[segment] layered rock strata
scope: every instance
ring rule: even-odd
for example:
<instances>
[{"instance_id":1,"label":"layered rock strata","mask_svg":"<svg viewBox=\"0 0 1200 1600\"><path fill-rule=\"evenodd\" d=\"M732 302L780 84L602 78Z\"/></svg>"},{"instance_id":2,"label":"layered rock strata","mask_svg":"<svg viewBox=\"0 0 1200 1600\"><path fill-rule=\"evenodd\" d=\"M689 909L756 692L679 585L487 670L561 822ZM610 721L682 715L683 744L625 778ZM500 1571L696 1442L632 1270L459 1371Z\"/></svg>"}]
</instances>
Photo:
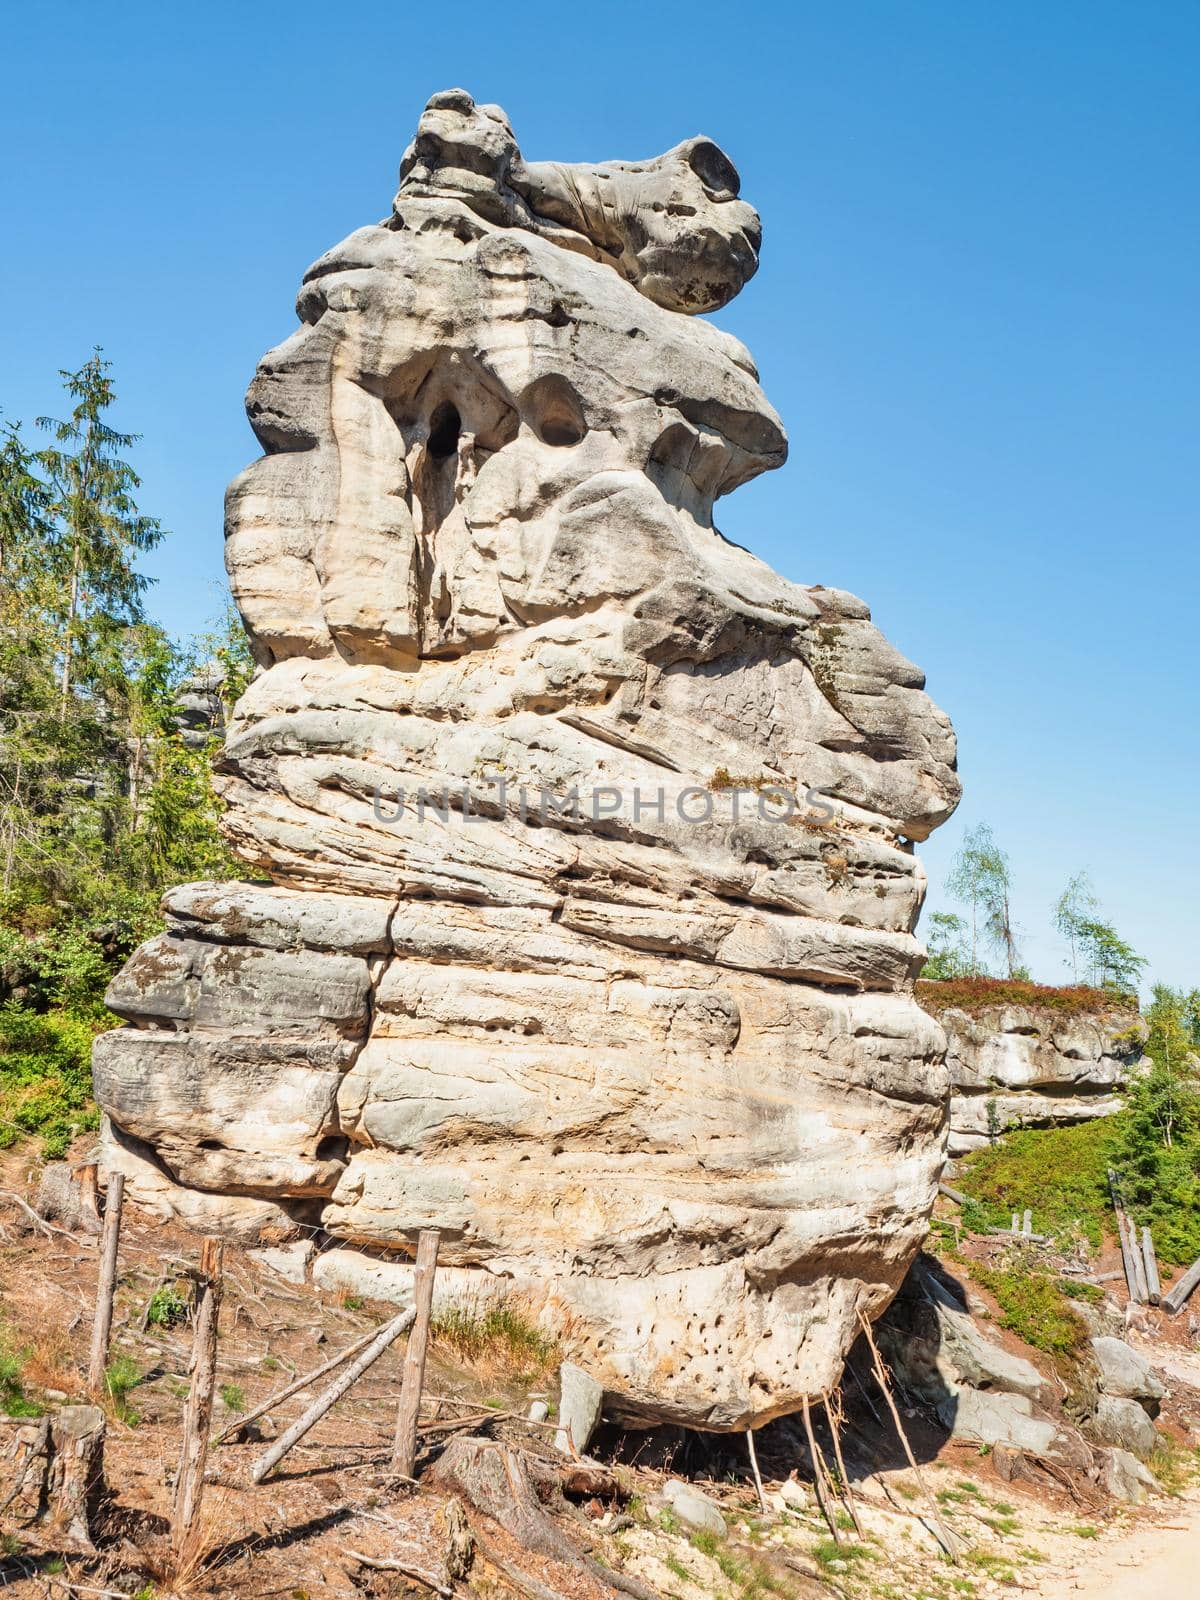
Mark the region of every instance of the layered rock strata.
<instances>
[{"instance_id":1,"label":"layered rock strata","mask_svg":"<svg viewBox=\"0 0 1200 1600\"><path fill-rule=\"evenodd\" d=\"M1140 1065L1147 1028L1137 1013L1117 1007L1105 1012L1066 1014L1049 1006L1002 1004L969 1012L951 1007L938 1013L947 1038L947 1063L951 1084L949 1153L962 1156L1013 1127L1067 1124L1113 1114L1122 1104L1119 1092Z\"/></svg>"},{"instance_id":2,"label":"layered rock strata","mask_svg":"<svg viewBox=\"0 0 1200 1600\"><path fill-rule=\"evenodd\" d=\"M714 500L786 457L785 434L739 341L695 315L729 300L755 270L761 230L730 162L709 140L691 139L656 161L587 167L523 162L504 114L456 90L433 97L404 160L392 215L351 235L305 274L296 332L262 360L247 407L265 454L229 489L227 568L260 668L230 721L221 778L230 843L263 883L191 885L167 895L167 931L141 948L113 985L109 1003L133 1024L98 1041L94 1066L111 1162L127 1170L130 1192L166 1213L268 1239L320 1228L386 1292L401 1294L418 1228L442 1229L441 1282L462 1294L520 1294L604 1388L610 1414L727 1429L760 1422L833 1385L858 1321L886 1305L921 1239L945 1153L947 1084L941 1030L913 999L924 876L912 846L951 813L958 796L951 725L852 595L784 580L714 527Z\"/></svg>"}]
</instances>

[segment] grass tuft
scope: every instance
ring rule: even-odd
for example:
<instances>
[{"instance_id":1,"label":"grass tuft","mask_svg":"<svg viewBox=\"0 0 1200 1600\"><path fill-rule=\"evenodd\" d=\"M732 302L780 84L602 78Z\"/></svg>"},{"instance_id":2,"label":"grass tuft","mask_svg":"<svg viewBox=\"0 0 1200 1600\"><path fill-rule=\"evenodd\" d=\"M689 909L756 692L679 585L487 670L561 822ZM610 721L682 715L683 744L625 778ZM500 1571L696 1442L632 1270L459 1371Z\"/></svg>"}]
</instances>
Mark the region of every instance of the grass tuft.
<instances>
[{"instance_id":1,"label":"grass tuft","mask_svg":"<svg viewBox=\"0 0 1200 1600\"><path fill-rule=\"evenodd\" d=\"M431 1337L436 1346L468 1366L484 1366L522 1377L531 1377L547 1372L559 1362L560 1354L557 1343L538 1329L519 1304L509 1301L495 1301L481 1307L454 1306L435 1317L431 1326Z\"/></svg>"}]
</instances>

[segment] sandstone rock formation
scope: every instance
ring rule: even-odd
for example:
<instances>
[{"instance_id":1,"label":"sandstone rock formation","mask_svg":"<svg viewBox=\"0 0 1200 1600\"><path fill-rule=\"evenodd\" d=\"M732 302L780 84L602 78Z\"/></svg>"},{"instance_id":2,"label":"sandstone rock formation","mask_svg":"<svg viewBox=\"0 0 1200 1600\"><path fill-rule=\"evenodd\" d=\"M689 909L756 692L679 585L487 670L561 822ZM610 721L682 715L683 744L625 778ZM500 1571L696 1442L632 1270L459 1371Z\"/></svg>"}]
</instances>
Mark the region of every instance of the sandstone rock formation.
<instances>
[{"instance_id":1,"label":"sandstone rock formation","mask_svg":"<svg viewBox=\"0 0 1200 1600\"><path fill-rule=\"evenodd\" d=\"M190 885L167 896L167 931L143 947L113 984L109 1003L134 1025L99 1040L94 1065L110 1163L126 1170L130 1194L168 1214L270 1240L318 1226L341 1245L316 1264L360 1262L380 1291L402 1294L418 1228L442 1229L443 1290L527 1295L604 1390L610 1413L729 1429L785 1412L836 1381L858 1317L886 1305L921 1239L946 1149L944 1037L912 996L924 875L912 849L958 801L951 725L851 595L787 582L714 528L713 501L786 457L785 435L742 345L693 313L724 304L756 270L760 226L727 159L709 140L691 139L656 161L580 167L522 161L505 114L456 90L433 97L406 156L392 215L351 235L305 274L297 331L260 363L248 410L265 453L229 489L228 572L261 669L229 723L222 781L230 842L264 883Z\"/></svg>"},{"instance_id":2,"label":"sandstone rock formation","mask_svg":"<svg viewBox=\"0 0 1200 1600\"><path fill-rule=\"evenodd\" d=\"M988 1143L995 1133L1020 1125L1045 1126L1075 1122L1111 1114L1120 1109L1119 1090L1140 1064L1147 1029L1137 1013L1118 1006L1103 1012L1066 1014L1049 1006L1002 1004L967 1012L952 1007L937 1012L947 1036L947 1063L952 1088L949 1151L955 1157ZM922 985L923 997L931 986Z\"/></svg>"}]
</instances>

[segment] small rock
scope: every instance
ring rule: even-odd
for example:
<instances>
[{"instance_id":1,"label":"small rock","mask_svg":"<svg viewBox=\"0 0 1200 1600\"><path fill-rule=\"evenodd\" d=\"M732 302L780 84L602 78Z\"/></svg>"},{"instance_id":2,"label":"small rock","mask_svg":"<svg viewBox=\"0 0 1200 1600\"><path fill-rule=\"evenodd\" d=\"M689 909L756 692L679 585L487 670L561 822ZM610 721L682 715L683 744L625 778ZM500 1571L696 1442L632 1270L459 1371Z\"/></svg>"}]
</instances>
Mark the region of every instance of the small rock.
<instances>
[{"instance_id":1,"label":"small rock","mask_svg":"<svg viewBox=\"0 0 1200 1600\"><path fill-rule=\"evenodd\" d=\"M794 1477L790 1477L781 1484L778 1492L785 1504L791 1509L801 1511L808 1507L808 1495L803 1485L798 1482Z\"/></svg>"},{"instance_id":2,"label":"small rock","mask_svg":"<svg viewBox=\"0 0 1200 1600\"><path fill-rule=\"evenodd\" d=\"M266 1267L288 1281L302 1284L306 1282L308 1265L316 1247L311 1240L303 1239L292 1243L252 1250L247 1253L258 1265Z\"/></svg>"},{"instance_id":3,"label":"small rock","mask_svg":"<svg viewBox=\"0 0 1200 1600\"><path fill-rule=\"evenodd\" d=\"M572 1443L576 1453L584 1454L600 1416L603 1394L601 1386L582 1369L570 1362L563 1362L560 1369L560 1392L559 1417L561 1425L555 1437L556 1449L565 1454L572 1454Z\"/></svg>"},{"instance_id":4,"label":"small rock","mask_svg":"<svg viewBox=\"0 0 1200 1600\"><path fill-rule=\"evenodd\" d=\"M541 1422L547 1420L549 1413L549 1408L547 1402L543 1400L536 1400L531 1403L527 1416L532 1422Z\"/></svg>"},{"instance_id":5,"label":"small rock","mask_svg":"<svg viewBox=\"0 0 1200 1600\"><path fill-rule=\"evenodd\" d=\"M663 1485L662 1497L682 1523L696 1531L708 1531L719 1537L726 1537L727 1525L716 1502L694 1486L677 1480L669 1480Z\"/></svg>"},{"instance_id":6,"label":"small rock","mask_svg":"<svg viewBox=\"0 0 1200 1600\"><path fill-rule=\"evenodd\" d=\"M66 1392L56 1388L48 1388L43 1391L46 1399L58 1403L66 1401L68 1397Z\"/></svg>"}]
</instances>

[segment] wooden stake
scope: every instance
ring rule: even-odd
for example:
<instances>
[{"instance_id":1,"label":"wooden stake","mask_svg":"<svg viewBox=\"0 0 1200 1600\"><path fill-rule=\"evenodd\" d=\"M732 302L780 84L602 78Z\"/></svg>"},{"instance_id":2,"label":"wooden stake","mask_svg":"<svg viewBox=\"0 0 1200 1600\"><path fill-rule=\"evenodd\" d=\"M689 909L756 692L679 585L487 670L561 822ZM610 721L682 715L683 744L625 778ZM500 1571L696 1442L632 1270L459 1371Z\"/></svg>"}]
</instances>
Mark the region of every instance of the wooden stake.
<instances>
[{"instance_id":1,"label":"wooden stake","mask_svg":"<svg viewBox=\"0 0 1200 1600\"><path fill-rule=\"evenodd\" d=\"M88 1375L88 1389L93 1398L102 1399L106 1391L106 1370L111 1330L120 1232L123 1204L124 1174L114 1173L109 1178L104 1219L94 1324Z\"/></svg>"},{"instance_id":2,"label":"wooden stake","mask_svg":"<svg viewBox=\"0 0 1200 1600\"><path fill-rule=\"evenodd\" d=\"M371 1342L352 1363L269 1448L253 1465L251 1475L253 1483L260 1483L285 1455L348 1390L353 1384L415 1320L415 1309L408 1309L398 1314L378 1330Z\"/></svg>"},{"instance_id":3,"label":"wooden stake","mask_svg":"<svg viewBox=\"0 0 1200 1600\"><path fill-rule=\"evenodd\" d=\"M290 1381L286 1386L252 1409L237 1417L211 1439L212 1444L218 1445L262 1416L276 1408L297 1393L324 1377L365 1348L374 1336L376 1329L371 1329L358 1340L335 1355L317 1368Z\"/></svg>"},{"instance_id":4,"label":"wooden stake","mask_svg":"<svg viewBox=\"0 0 1200 1600\"><path fill-rule=\"evenodd\" d=\"M1142 1226L1142 1255L1147 1284L1148 1299L1151 1305L1159 1305L1161 1300L1161 1285L1152 1235L1149 1226Z\"/></svg>"},{"instance_id":5,"label":"wooden stake","mask_svg":"<svg viewBox=\"0 0 1200 1600\"><path fill-rule=\"evenodd\" d=\"M196 1314L192 1353L189 1369L191 1384L183 1418L181 1453L175 1488L172 1531L172 1545L178 1559L187 1557L196 1536L202 1499L215 1387L219 1313L223 1290L223 1241L210 1237L202 1242L200 1269L200 1298Z\"/></svg>"},{"instance_id":6,"label":"wooden stake","mask_svg":"<svg viewBox=\"0 0 1200 1600\"><path fill-rule=\"evenodd\" d=\"M872 1357L874 1376L887 1404L899 1438L910 1466L916 1476L927 1501L931 1528L951 1562L957 1565L960 1561L951 1536L940 1516L935 1499L916 1461L903 1426L869 1322L861 1309L858 1317Z\"/></svg>"},{"instance_id":7,"label":"wooden stake","mask_svg":"<svg viewBox=\"0 0 1200 1600\"><path fill-rule=\"evenodd\" d=\"M397 1414L392 1459L392 1472L412 1479L415 1465L418 1421L430 1324L434 1282L440 1238L439 1230L432 1229L419 1232L414 1280L415 1322L408 1342Z\"/></svg>"},{"instance_id":8,"label":"wooden stake","mask_svg":"<svg viewBox=\"0 0 1200 1600\"><path fill-rule=\"evenodd\" d=\"M808 1396L803 1396L802 1401L802 1412L805 1431L813 1467L814 1486L819 1506L836 1545L840 1546L842 1542L835 1515L826 1490L826 1471L823 1458L813 1432Z\"/></svg>"},{"instance_id":9,"label":"wooden stake","mask_svg":"<svg viewBox=\"0 0 1200 1600\"><path fill-rule=\"evenodd\" d=\"M1162 1305L1172 1315L1178 1314L1187 1300L1200 1282L1200 1258L1199 1257L1179 1281L1162 1299Z\"/></svg>"},{"instance_id":10,"label":"wooden stake","mask_svg":"<svg viewBox=\"0 0 1200 1600\"><path fill-rule=\"evenodd\" d=\"M766 1515L768 1511L763 1484L758 1464L752 1429L747 1428L745 1432L749 1457L761 1513Z\"/></svg>"},{"instance_id":11,"label":"wooden stake","mask_svg":"<svg viewBox=\"0 0 1200 1600\"><path fill-rule=\"evenodd\" d=\"M823 1400L833 1442L840 1482L841 1496L860 1539L864 1537L864 1531L855 1505L848 1475L846 1470L841 1446L839 1425L840 1399L836 1406L832 1406L827 1394Z\"/></svg>"}]
</instances>

